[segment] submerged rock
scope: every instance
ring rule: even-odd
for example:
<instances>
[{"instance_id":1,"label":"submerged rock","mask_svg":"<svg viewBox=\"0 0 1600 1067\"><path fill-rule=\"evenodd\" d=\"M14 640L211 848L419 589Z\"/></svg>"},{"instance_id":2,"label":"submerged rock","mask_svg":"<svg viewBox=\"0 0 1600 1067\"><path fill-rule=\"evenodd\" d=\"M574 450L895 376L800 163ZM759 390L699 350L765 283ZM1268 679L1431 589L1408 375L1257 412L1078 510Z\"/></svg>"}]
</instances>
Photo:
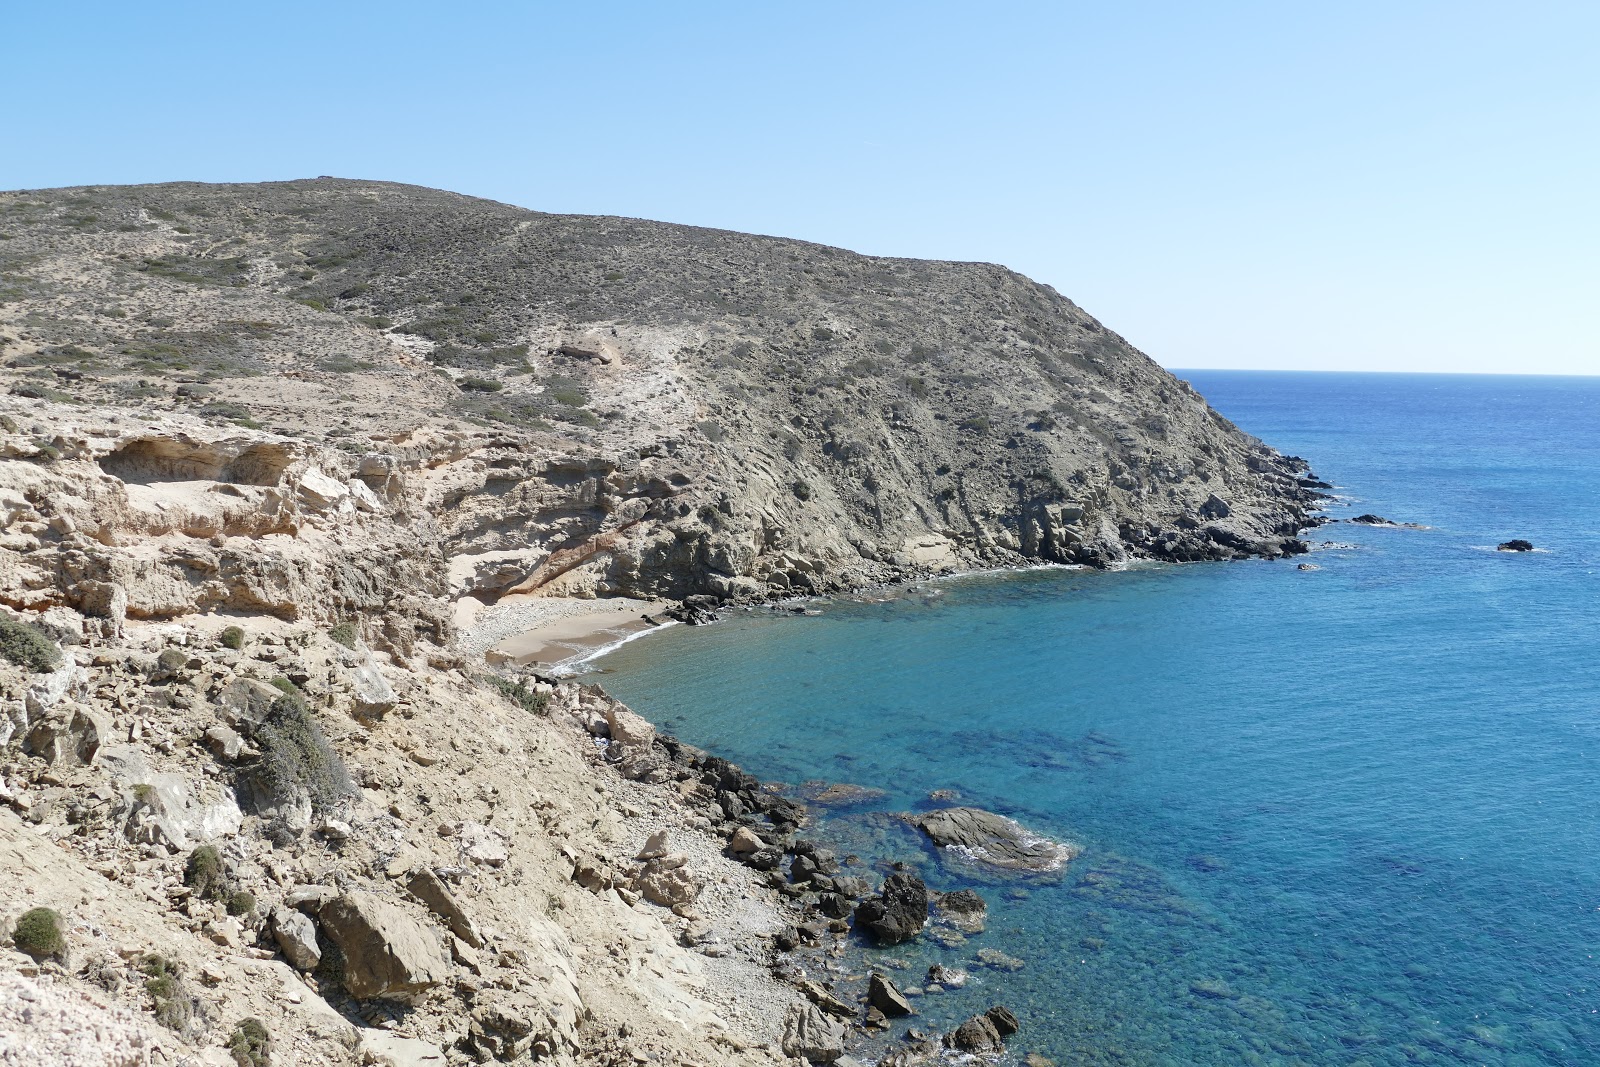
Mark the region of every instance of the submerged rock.
<instances>
[{"instance_id":1,"label":"submerged rock","mask_svg":"<svg viewBox=\"0 0 1600 1067\"><path fill-rule=\"evenodd\" d=\"M938 847L960 850L967 857L993 867L1018 872L1046 872L1058 870L1080 852L1076 846L1051 840L1032 833L1013 820L986 810L968 807L958 807L938 810L916 817L914 822Z\"/></svg>"},{"instance_id":2,"label":"submerged rock","mask_svg":"<svg viewBox=\"0 0 1600 1067\"><path fill-rule=\"evenodd\" d=\"M939 919L965 934L977 934L985 931L987 920L987 904L976 892L964 889L941 895L937 898L935 906Z\"/></svg>"}]
</instances>

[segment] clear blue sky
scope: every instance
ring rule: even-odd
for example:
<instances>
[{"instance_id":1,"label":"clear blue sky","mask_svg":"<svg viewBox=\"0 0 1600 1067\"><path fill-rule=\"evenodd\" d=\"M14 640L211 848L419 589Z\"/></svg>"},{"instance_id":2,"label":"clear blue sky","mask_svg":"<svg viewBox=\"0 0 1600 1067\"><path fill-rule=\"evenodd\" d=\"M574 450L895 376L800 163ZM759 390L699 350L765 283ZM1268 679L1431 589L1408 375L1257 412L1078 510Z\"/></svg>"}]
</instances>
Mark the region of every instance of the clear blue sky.
<instances>
[{"instance_id":1,"label":"clear blue sky","mask_svg":"<svg viewBox=\"0 0 1600 1067\"><path fill-rule=\"evenodd\" d=\"M177 180L240 181L332 175L421 183L550 211L631 215L805 238L878 254L998 261L1051 283L1168 366L1600 373L1600 2L1346 2L1334 4L1174 0L1030 3L394 3L10 4L0 86L0 188Z\"/></svg>"}]
</instances>

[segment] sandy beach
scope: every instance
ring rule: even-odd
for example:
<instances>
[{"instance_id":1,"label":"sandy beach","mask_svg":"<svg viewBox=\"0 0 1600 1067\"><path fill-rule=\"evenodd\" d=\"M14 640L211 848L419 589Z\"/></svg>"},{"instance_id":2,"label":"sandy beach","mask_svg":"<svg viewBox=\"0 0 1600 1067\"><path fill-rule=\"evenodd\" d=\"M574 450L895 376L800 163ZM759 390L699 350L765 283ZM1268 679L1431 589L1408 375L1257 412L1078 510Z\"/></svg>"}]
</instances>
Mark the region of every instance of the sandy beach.
<instances>
[{"instance_id":1,"label":"sandy beach","mask_svg":"<svg viewBox=\"0 0 1600 1067\"><path fill-rule=\"evenodd\" d=\"M666 604L629 598L585 599L511 595L491 606L458 610L464 647L494 665L554 667L652 626L644 617L657 617Z\"/></svg>"}]
</instances>

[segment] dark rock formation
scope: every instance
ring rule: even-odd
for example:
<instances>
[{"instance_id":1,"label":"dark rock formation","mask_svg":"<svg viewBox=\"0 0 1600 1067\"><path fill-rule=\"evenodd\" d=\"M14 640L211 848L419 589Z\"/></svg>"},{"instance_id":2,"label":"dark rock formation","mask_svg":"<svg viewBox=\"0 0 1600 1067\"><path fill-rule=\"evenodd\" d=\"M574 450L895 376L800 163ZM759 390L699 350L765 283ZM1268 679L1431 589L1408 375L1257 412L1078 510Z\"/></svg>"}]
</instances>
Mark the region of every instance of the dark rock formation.
<instances>
[{"instance_id":1,"label":"dark rock formation","mask_svg":"<svg viewBox=\"0 0 1600 1067\"><path fill-rule=\"evenodd\" d=\"M958 807L937 810L915 817L914 822L938 847L959 849L965 857L989 866L1020 872L1041 872L1057 870L1079 852L1075 846L1052 841L1030 832L1011 819L978 808Z\"/></svg>"},{"instance_id":2,"label":"dark rock formation","mask_svg":"<svg viewBox=\"0 0 1600 1067\"><path fill-rule=\"evenodd\" d=\"M880 945L900 944L916 936L926 923L928 916L928 892L923 882L915 876L907 873L895 873L886 878L881 894L863 902L855 909L854 928Z\"/></svg>"},{"instance_id":3,"label":"dark rock formation","mask_svg":"<svg viewBox=\"0 0 1600 1067\"><path fill-rule=\"evenodd\" d=\"M1514 539L1502 543L1497 546L1497 551L1514 552L1528 552L1533 551L1535 546L1529 541L1524 539Z\"/></svg>"},{"instance_id":4,"label":"dark rock formation","mask_svg":"<svg viewBox=\"0 0 1600 1067\"><path fill-rule=\"evenodd\" d=\"M910 1016L916 1014L910 1004L889 978L880 972L875 971L870 975L867 994L868 1004L890 1018Z\"/></svg>"}]
</instances>

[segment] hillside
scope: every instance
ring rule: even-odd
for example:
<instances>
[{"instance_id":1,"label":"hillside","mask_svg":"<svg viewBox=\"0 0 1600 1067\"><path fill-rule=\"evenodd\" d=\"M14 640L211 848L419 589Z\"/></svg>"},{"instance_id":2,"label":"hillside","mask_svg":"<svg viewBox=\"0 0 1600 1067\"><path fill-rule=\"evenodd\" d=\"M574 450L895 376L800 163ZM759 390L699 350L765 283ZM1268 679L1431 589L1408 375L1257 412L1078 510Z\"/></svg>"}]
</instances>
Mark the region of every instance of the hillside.
<instances>
[{"instance_id":1,"label":"hillside","mask_svg":"<svg viewBox=\"0 0 1600 1067\"><path fill-rule=\"evenodd\" d=\"M1183 560L1291 552L1309 502L1295 464L1230 425L1191 390L1051 289L993 265L873 258L807 243L626 219L550 215L407 185L328 179L254 185L178 184L0 193L0 359L13 394L188 415L345 450L354 465L470 466L448 511L434 515L441 550L481 598L537 587L588 594L757 596L859 584L918 568L1047 560L1105 565L1131 556Z\"/></svg>"}]
</instances>

